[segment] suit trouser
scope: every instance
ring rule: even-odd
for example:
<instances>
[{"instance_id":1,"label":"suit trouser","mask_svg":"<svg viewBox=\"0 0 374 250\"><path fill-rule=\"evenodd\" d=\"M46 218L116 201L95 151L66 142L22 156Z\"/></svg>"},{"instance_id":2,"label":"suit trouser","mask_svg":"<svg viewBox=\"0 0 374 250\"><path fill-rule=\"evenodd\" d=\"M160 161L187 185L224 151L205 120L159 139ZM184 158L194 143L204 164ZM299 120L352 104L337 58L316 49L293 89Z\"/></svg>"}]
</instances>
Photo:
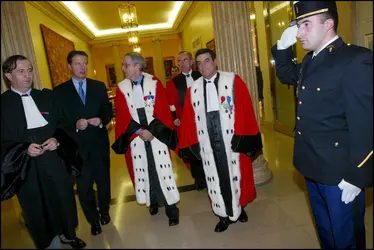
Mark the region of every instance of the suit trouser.
<instances>
[{"instance_id":1,"label":"suit trouser","mask_svg":"<svg viewBox=\"0 0 374 250\"><path fill-rule=\"evenodd\" d=\"M306 178L306 183L313 213L322 249L323 248L330 248L339 249L356 248L356 242L362 249L365 245L365 227L364 223L365 207L365 194L363 189L353 202L346 204L341 201L342 190L337 186L335 186L319 183Z\"/></svg>"},{"instance_id":2,"label":"suit trouser","mask_svg":"<svg viewBox=\"0 0 374 250\"><path fill-rule=\"evenodd\" d=\"M200 184L201 183L205 184L206 183L204 169L203 170L203 165L202 161L189 161L188 163L190 166L191 170L191 174L193 178L194 178L196 183Z\"/></svg>"},{"instance_id":3,"label":"suit trouser","mask_svg":"<svg viewBox=\"0 0 374 250\"><path fill-rule=\"evenodd\" d=\"M111 198L110 179L110 163L109 156L104 156L100 155L98 156L92 156L89 160L84 162L82 169L81 175L76 178L77 188L79 200L86 218L89 223L98 220L97 206L95 193L93 187L94 181L97 186L99 208L101 213L109 213L109 206Z\"/></svg>"}]
</instances>

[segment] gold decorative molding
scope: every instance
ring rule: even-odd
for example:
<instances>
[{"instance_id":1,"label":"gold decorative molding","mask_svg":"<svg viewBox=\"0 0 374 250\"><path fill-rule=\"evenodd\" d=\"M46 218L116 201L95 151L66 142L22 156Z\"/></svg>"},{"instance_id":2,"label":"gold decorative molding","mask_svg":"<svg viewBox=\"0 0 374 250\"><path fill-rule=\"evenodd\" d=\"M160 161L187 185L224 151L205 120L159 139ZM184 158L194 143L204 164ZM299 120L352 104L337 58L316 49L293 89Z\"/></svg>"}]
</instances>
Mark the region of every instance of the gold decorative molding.
<instances>
[{"instance_id":1,"label":"gold decorative molding","mask_svg":"<svg viewBox=\"0 0 374 250\"><path fill-rule=\"evenodd\" d=\"M201 3L200 2L192 1L188 9L184 15L183 18L180 23L177 30L179 31L177 32L182 32L182 30L184 30L187 23L190 21L192 13L194 13L194 12ZM186 2L188 2L187 0Z\"/></svg>"},{"instance_id":2,"label":"gold decorative molding","mask_svg":"<svg viewBox=\"0 0 374 250\"><path fill-rule=\"evenodd\" d=\"M179 28L179 27L183 20L185 16L188 12L190 8L194 2L195 1L185 1L180 11L179 12L178 16L177 16L172 28L173 30L174 31Z\"/></svg>"},{"instance_id":3,"label":"gold decorative molding","mask_svg":"<svg viewBox=\"0 0 374 250\"><path fill-rule=\"evenodd\" d=\"M124 34L120 35L116 34L116 35L102 37L98 37L88 42L89 43L93 45L95 44L99 44L103 43L116 41L121 42L127 39ZM170 31L160 32L154 33L156 32L140 33L139 35L139 39L140 37L141 41L144 41L144 39L148 39L152 38L155 34L160 35L163 37L175 36L175 38L178 34L180 32L176 30L174 31ZM127 42L124 44L128 44Z\"/></svg>"},{"instance_id":4,"label":"gold decorative molding","mask_svg":"<svg viewBox=\"0 0 374 250\"><path fill-rule=\"evenodd\" d=\"M57 22L65 28L69 30L73 33L78 36L83 40L91 44L103 43L118 40L124 39L124 33L103 36L97 37L72 13L61 1L31 1L27 2L34 6L45 14L49 17ZM180 24L181 24L193 3L192 1L185 1L181 8L172 28L165 28L154 30L147 30L138 32L140 38L156 35L155 34L167 35L178 34L180 31Z\"/></svg>"},{"instance_id":5,"label":"gold decorative molding","mask_svg":"<svg viewBox=\"0 0 374 250\"><path fill-rule=\"evenodd\" d=\"M112 45L113 44L121 44L128 45L128 40L123 38L116 40L111 39L107 39L102 41L92 41L91 43L94 48L104 47L108 47ZM179 39L179 35L177 34L170 34L168 35L160 35L160 40L164 40ZM147 36L145 37L141 37L140 43L150 42L153 41L153 40L155 36Z\"/></svg>"},{"instance_id":6,"label":"gold decorative molding","mask_svg":"<svg viewBox=\"0 0 374 250\"><path fill-rule=\"evenodd\" d=\"M50 5L63 15L63 16L75 25L79 30L92 39L96 38L95 37L95 35L83 24L81 22L68 8L66 8L64 4L60 1L48 1L50 2L46 2Z\"/></svg>"},{"instance_id":7,"label":"gold decorative molding","mask_svg":"<svg viewBox=\"0 0 374 250\"><path fill-rule=\"evenodd\" d=\"M58 6L59 2L35 1L28 1L27 3L33 6L39 10L44 14L59 24L64 28L71 32L79 38L86 42L88 42L95 37L93 35L91 32L86 32L79 27L79 22L75 21L70 17L69 13L62 13L56 8L60 8L56 6Z\"/></svg>"}]
</instances>

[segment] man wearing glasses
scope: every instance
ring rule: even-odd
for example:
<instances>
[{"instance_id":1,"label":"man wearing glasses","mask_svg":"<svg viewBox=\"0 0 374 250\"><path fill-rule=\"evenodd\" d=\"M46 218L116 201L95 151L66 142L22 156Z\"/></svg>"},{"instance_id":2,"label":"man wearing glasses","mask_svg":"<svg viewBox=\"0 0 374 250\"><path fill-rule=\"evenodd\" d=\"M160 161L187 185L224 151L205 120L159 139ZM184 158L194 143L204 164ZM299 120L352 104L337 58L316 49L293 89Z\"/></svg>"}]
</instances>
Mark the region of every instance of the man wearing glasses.
<instances>
[{"instance_id":1,"label":"man wearing glasses","mask_svg":"<svg viewBox=\"0 0 374 250\"><path fill-rule=\"evenodd\" d=\"M169 226L173 226L179 224L179 210L176 205L180 198L176 183L174 178L169 148L174 150L177 143L177 139L172 118L167 99L165 90L161 82L155 77L143 71L146 65L143 56L138 53L132 52L124 55L122 68L126 75L126 79L119 83L116 93L116 102L117 110L115 134L116 140L112 147L117 154L125 154L126 161L128 170L135 189L136 199L139 204L146 204L151 215L157 214L160 205L165 205L165 210L169 220Z\"/></svg>"}]
</instances>

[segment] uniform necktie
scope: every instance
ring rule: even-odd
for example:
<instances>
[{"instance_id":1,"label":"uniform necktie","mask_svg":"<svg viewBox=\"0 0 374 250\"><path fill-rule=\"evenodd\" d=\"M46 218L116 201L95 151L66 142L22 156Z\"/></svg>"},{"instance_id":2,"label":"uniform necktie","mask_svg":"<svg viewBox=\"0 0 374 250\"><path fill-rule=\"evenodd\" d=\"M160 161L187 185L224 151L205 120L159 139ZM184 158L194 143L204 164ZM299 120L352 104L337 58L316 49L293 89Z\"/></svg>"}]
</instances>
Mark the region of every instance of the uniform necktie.
<instances>
[{"instance_id":1,"label":"uniform necktie","mask_svg":"<svg viewBox=\"0 0 374 250\"><path fill-rule=\"evenodd\" d=\"M85 94L83 88L83 83L81 80L79 83L79 95L81 99L83 104L85 104Z\"/></svg>"}]
</instances>

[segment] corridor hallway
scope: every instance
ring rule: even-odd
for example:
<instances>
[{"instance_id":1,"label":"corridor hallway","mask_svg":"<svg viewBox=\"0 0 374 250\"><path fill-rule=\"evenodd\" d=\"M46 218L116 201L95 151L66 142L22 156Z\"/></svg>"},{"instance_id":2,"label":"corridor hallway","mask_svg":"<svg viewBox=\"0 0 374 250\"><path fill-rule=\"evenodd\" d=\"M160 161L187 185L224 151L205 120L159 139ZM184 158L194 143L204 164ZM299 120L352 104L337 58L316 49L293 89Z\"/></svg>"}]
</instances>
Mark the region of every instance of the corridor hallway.
<instances>
[{"instance_id":1,"label":"corridor hallway","mask_svg":"<svg viewBox=\"0 0 374 250\"><path fill-rule=\"evenodd\" d=\"M261 130L263 135L264 155L274 176L270 182L262 186L257 187L257 198L245 208L249 218L248 223L240 223L232 224L224 233L215 233L214 228L219 219L211 212L206 190L200 191L193 190L193 179L181 160L173 154L173 166L176 181L181 193L181 200L178 206L180 210L180 225L172 227L168 227L168 220L162 207L157 215L151 216L145 206L141 206L136 203L132 186L125 164L124 156L115 154L111 150L111 176L112 198L110 211L112 222L102 227L103 231L99 236L91 236L90 227L85 219L77 198L79 222L77 236L86 241L88 248L237 248L319 248L318 240L314 228L307 199L305 183L302 177L294 168L292 164L293 138L279 133L266 126L262 126ZM1 220L1 248L35 248L26 228L20 220L20 209L17 199L13 198L2 203ZM373 193L372 188L366 191L367 203L365 222L366 226L367 248L373 248ZM110 133L111 143L114 139L113 128Z\"/></svg>"}]
</instances>

